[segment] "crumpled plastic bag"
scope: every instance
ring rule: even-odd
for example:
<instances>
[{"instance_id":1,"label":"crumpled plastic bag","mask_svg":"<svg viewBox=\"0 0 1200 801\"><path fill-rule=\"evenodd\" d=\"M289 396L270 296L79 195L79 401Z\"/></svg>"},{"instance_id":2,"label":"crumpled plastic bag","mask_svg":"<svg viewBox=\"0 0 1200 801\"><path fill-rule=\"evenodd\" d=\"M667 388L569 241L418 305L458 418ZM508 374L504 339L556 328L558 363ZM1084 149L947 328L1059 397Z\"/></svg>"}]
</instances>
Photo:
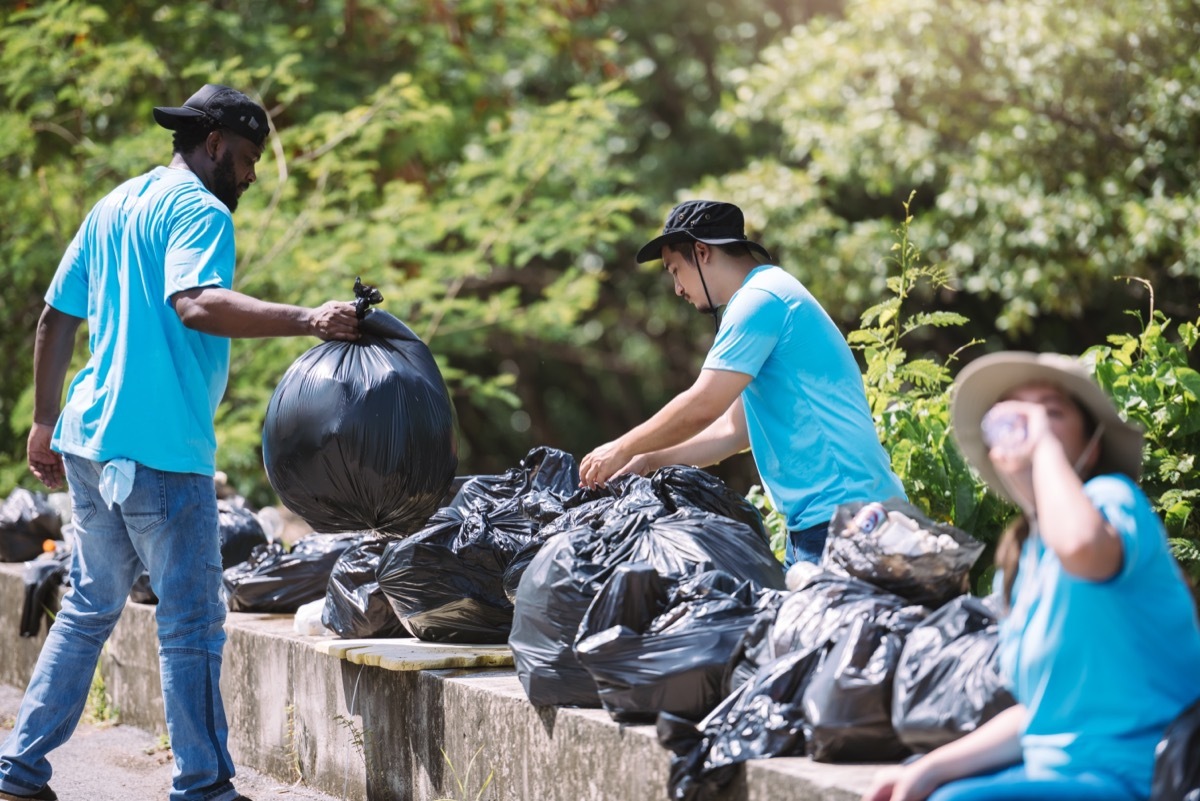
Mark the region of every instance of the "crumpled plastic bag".
<instances>
[{"instance_id":1,"label":"crumpled plastic bag","mask_svg":"<svg viewBox=\"0 0 1200 801\"><path fill-rule=\"evenodd\" d=\"M973 731L1015 702L999 674L998 633L998 614L986 601L973 596L962 596L944 605L908 634L893 683L892 722L901 740L915 752L928 752Z\"/></svg>"},{"instance_id":2,"label":"crumpled plastic bag","mask_svg":"<svg viewBox=\"0 0 1200 801\"><path fill-rule=\"evenodd\" d=\"M840 504L831 522L821 565L824 569L863 580L914 603L935 608L968 591L970 569L983 551L984 544L954 526L933 522L914 506L898 499L881 502Z\"/></svg>"},{"instance_id":3,"label":"crumpled plastic bag","mask_svg":"<svg viewBox=\"0 0 1200 801\"><path fill-rule=\"evenodd\" d=\"M660 710L694 720L703 719L724 697L723 675L727 662L749 623L761 609L760 600L764 594L778 591L758 589L718 569L677 581L663 578L653 567L642 562L619 566L593 600L580 627L575 648L576 657L594 679L604 708L618 722L653 722Z\"/></svg>"}]
</instances>

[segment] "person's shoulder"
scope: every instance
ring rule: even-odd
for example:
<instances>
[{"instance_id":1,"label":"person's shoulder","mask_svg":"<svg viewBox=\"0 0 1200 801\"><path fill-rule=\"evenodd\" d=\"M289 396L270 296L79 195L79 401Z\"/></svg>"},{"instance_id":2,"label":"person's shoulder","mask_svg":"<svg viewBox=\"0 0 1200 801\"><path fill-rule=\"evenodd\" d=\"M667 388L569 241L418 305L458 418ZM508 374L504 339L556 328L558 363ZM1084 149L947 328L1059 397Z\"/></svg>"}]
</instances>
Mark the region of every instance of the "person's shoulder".
<instances>
[{"instance_id":1,"label":"person's shoulder","mask_svg":"<svg viewBox=\"0 0 1200 801\"><path fill-rule=\"evenodd\" d=\"M194 174L188 171L160 167L152 173L155 186L149 187L171 211L183 215L193 215L216 216L232 220L232 216L226 206L212 194Z\"/></svg>"},{"instance_id":2,"label":"person's shoulder","mask_svg":"<svg viewBox=\"0 0 1200 801\"><path fill-rule=\"evenodd\" d=\"M1148 501L1144 493L1136 482L1127 475L1120 473L1107 473L1092 477L1085 482L1085 490L1089 496L1119 502L1123 501L1128 502Z\"/></svg>"}]
</instances>

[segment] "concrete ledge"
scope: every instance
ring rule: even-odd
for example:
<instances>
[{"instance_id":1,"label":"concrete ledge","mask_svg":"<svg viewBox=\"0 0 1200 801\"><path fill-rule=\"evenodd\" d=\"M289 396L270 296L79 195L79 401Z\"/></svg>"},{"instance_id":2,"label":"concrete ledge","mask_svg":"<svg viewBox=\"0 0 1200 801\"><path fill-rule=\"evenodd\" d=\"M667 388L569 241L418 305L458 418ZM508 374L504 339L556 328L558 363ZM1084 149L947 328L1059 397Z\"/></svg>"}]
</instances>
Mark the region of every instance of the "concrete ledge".
<instances>
[{"instance_id":1,"label":"concrete ledge","mask_svg":"<svg viewBox=\"0 0 1200 801\"><path fill-rule=\"evenodd\" d=\"M511 667L500 667L511 658L505 647L432 646L406 640L340 641L294 634L291 616L230 613L222 685L230 727L230 748L236 762L289 782L299 781L348 801L427 801L445 796L461 799L455 775L472 799L489 771L494 779L483 798L496 801L638 801L667 798L668 754L656 742L653 727L618 725L602 710L532 707ZM108 644L100 667L122 722L155 732L165 732L153 607L130 603ZM818 764L802 757L752 761L725 795L725 801L855 801L868 786L876 766ZM21 687L28 683L43 637L22 640L18 634L23 589L22 564L0 564L0 681ZM448 659L485 666L430 669Z\"/></svg>"}]
</instances>

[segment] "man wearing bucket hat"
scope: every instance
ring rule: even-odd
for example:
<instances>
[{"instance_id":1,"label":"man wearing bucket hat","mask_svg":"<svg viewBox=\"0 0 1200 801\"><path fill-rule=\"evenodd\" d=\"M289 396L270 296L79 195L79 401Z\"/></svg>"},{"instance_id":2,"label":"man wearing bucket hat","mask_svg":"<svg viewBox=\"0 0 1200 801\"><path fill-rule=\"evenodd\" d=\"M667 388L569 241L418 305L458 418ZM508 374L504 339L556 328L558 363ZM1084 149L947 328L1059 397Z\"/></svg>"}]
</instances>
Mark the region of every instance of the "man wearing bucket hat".
<instances>
[{"instance_id":1,"label":"man wearing bucket hat","mask_svg":"<svg viewBox=\"0 0 1200 801\"><path fill-rule=\"evenodd\" d=\"M174 762L172 801L230 801L241 798L231 783L235 771L226 747L227 726L219 688L224 622L214 473L216 442L213 417L227 382L231 337L314 335L323 339L357 339L354 305L331 300L317 309L269 303L232 291L235 263L233 211L251 183L270 127L266 112L242 92L210 83L178 107L154 108L155 121L174 132L172 162L124 183L93 206L64 255L48 291L36 334L34 420L27 444L32 473L51 488L67 479L76 531L69 592L46 639L12 733L0 747L0 799L55 799L47 755L69 737L80 718L101 650L123 610L130 588L145 566L160 603L157 610L164 706ZM72 383L63 409L60 402L78 325L87 319L91 357Z\"/></svg>"},{"instance_id":2,"label":"man wearing bucket hat","mask_svg":"<svg viewBox=\"0 0 1200 801\"><path fill-rule=\"evenodd\" d=\"M637 253L638 263L661 259L679 295L703 312L717 315L718 307L725 306L714 344L695 383L645 423L588 454L580 464L581 483L591 488L625 472L643 474L668 464L710 465L750 447L770 501L787 518L786 566L800 560L819 562L829 523L838 504L904 497L903 489L877 436L865 396L861 372L846 342L827 313L800 282L772 262L764 246L746 238L742 210L730 203L695 199L673 207L660 234Z\"/></svg>"},{"instance_id":3,"label":"man wearing bucket hat","mask_svg":"<svg viewBox=\"0 0 1200 801\"><path fill-rule=\"evenodd\" d=\"M1015 502L1023 513L1003 537L996 556L1008 611L999 631L1001 671L1018 703L969 734L907 765L882 772L864 800L979 801L983 799L1146 799L1150 792L1156 746L1170 722L1200 696L1200 627L1191 595L1169 551L1165 530L1136 481L1142 470L1142 432L1126 422L1080 361L1062 355L1007 352L983 356L965 367L956 380L952 403L953 430L963 454L993 490Z\"/></svg>"}]
</instances>

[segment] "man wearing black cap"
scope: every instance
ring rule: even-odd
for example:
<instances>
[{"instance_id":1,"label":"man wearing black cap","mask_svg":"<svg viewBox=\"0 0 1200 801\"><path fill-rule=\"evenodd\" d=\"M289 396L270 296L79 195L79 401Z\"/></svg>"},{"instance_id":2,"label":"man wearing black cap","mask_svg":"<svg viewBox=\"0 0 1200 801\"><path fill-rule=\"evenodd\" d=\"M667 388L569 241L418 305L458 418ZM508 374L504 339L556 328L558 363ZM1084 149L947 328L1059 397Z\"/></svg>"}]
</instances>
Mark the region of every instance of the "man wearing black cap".
<instances>
[{"instance_id":1,"label":"man wearing black cap","mask_svg":"<svg viewBox=\"0 0 1200 801\"><path fill-rule=\"evenodd\" d=\"M679 295L705 313L716 315L718 307L726 308L698 380L645 423L588 454L580 464L581 484L591 488L625 472L644 474L668 464L710 465L750 447L769 499L786 518L790 534L786 548L786 566L800 560L819 562L829 522L838 504L905 496L877 437L857 363L836 325L801 283L771 262L763 246L746 238L742 210L729 203L699 200L679 204L668 215L662 234L643 246L636 257L639 263L662 259Z\"/></svg>"},{"instance_id":2,"label":"man wearing black cap","mask_svg":"<svg viewBox=\"0 0 1200 801\"><path fill-rule=\"evenodd\" d=\"M264 302L232 290L235 262L233 211L251 183L270 128L266 112L243 93L223 86L207 85L180 106L154 108L155 121L175 132L172 162L126 182L94 205L63 257L48 292L36 334L34 420L27 445L30 470L50 488L68 480L75 533L70 590L44 644L13 731L0 748L0 799L55 799L47 754L67 740L81 716L101 649L119 618L132 584L145 567L159 602L157 615L164 706L174 761L172 801L235 801L234 770L226 745L227 726L219 688L225 617L214 476L216 443L213 419L229 375L230 337L299 336L352 340L358 337L354 305L333 300L315 309ZM59 405L78 327L87 319L91 357L71 384L64 408Z\"/></svg>"}]
</instances>

